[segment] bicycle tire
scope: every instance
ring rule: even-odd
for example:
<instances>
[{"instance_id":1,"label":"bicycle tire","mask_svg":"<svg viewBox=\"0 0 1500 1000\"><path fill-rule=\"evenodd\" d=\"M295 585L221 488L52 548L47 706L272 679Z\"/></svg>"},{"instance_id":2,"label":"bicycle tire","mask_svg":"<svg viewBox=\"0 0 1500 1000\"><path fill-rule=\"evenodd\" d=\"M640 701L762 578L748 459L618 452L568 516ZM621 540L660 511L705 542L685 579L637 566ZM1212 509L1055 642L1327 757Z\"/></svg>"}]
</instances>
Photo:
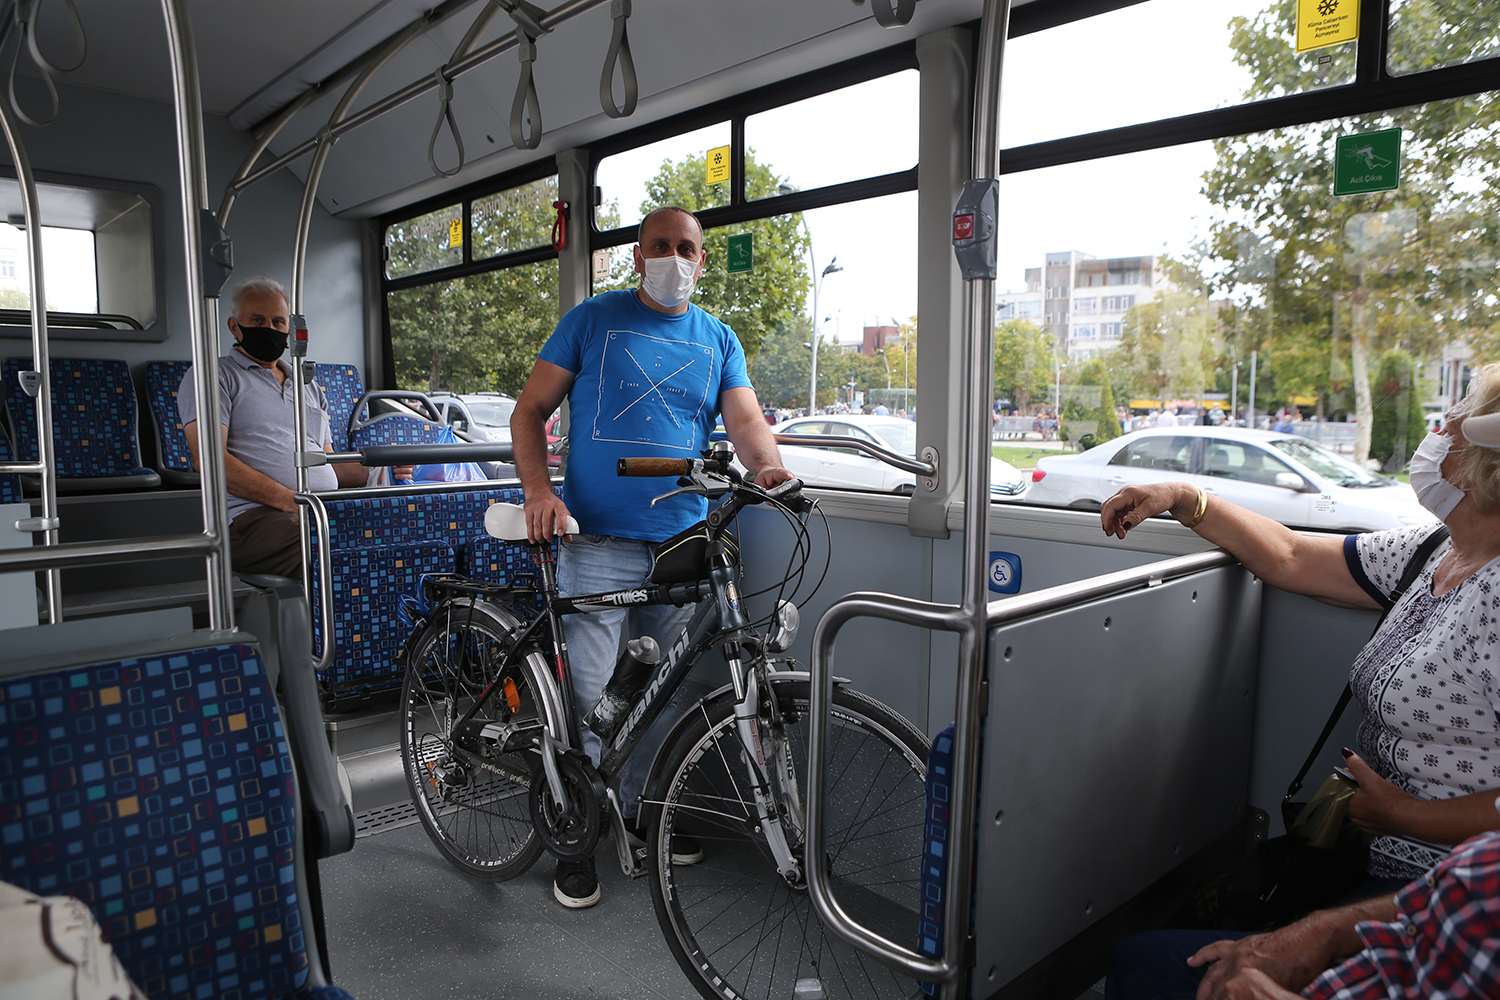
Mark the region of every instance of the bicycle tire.
<instances>
[{"instance_id":1,"label":"bicycle tire","mask_svg":"<svg viewBox=\"0 0 1500 1000\"><path fill-rule=\"evenodd\" d=\"M791 996L797 979L819 978L830 1000L919 997L920 986L825 932L804 887L793 889L781 878L763 836L755 832L754 809L734 723L732 695L727 693L694 707L695 718L668 749L649 844L653 900L661 927L681 968L706 1000L744 1000ZM868 696L840 687L835 689L830 734L827 854L838 898L863 921L894 940L915 939L918 927L925 806L925 762L929 741L903 717ZM805 782L808 682L789 680L771 684L787 720L787 738L798 779ZM698 838L705 856L697 865L672 865L670 847L674 832Z\"/></svg>"},{"instance_id":2,"label":"bicycle tire","mask_svg":"<svg viewBox=\"0 0 1500 1000\"><path fill-rule=\"evenodd\" d=\"M425 832L446 859L464 873L481 881L504 881L526 872L542 853L542 844L532 825L528 797L536 751L528 747L531 736L546 723L536 679L547 676L546 660L535 650L501 668L513 641L510 637L521 620L511 610L494 602L465 598L441 606L410 654L401 694L401 755L409 792ZM487 686L495 681L502 685L465 735L454 736L452 726ZM503 741L475 735L488 722L509 726L512 734Z\"/></svg>"}]
</instances>

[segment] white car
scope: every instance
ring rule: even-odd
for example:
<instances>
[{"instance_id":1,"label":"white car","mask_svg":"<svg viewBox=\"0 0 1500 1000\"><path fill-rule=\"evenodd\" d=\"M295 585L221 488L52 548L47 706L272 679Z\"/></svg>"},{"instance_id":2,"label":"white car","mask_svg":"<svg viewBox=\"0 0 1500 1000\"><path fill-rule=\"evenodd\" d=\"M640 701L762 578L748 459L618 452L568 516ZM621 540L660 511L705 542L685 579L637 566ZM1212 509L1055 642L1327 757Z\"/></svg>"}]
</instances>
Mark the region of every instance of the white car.
<instances>
[{"instance_id":1,"label":"white car","mask_svg":"<svg viewBox=\"0 0 1500 1000\"><path fill-rule=\"evenodd\" d=\"M858 450L824 446L802 446L783 443L779 447L784 465L807 485L910 494L915 490L916 475L895 468ZM902 455L916 457L916 423L900 417L851 414L830 414L795 418L774 426L773 433L788 435L833 435L859 439ZM1014 500L1025 494L1028 484L1024 475L1008 463L991 458L991 500Z\"/></svg>"},{"instance_id":2,"label":"white car","mask_svg":"<svg viewBox=\"0 0 1500 1000\"><path fill-rule=\"evenodd\" d=\"M1139 430L1076 455L1040 458L1033 475L1027 502L1098 510L1102 501L1127 484L1180 480L1288 525L1356 531L1383 529L1433 521L1435 517L1419 505L1412 487L1362 468L1356 463L1303 438L1288 434L1226 427L1187 426Z\"/></svg>"}]
</instances>

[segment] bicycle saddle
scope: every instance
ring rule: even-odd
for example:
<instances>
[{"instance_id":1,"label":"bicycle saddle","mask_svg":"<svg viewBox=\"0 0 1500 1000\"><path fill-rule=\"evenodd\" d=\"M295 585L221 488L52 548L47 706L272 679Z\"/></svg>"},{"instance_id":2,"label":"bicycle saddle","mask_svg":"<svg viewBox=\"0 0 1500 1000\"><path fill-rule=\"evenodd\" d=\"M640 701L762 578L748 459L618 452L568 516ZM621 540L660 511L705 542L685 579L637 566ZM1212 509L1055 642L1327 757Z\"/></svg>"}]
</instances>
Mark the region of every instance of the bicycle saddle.
<instances>
[{"instance_id":1,"label":"bicycle saddle","mask_svg":"<svg viewBox=\"0 0 1500 1000\"><path fill-rule=\"evenodd\" d=\"M493 537L510 542L526 542L528 537L526 520L523 506L503 503L497 503L490 506L485 514L484 523L486 532ZM570 515L567 520L565 533L570 535L580 533L578 522Z\"/></svg>"}]
</instances>

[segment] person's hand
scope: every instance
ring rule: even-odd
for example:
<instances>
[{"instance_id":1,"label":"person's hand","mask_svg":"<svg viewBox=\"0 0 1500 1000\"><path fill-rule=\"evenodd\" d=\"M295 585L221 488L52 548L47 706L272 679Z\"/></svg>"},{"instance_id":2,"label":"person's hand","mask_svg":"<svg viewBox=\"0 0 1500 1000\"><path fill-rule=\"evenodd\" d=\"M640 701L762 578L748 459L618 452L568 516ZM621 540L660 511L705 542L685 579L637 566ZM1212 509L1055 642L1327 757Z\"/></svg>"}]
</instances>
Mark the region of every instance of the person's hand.
<instances>
[{"instance_id":1,"label":"person's hand","mask_svg":"<svg viewBox=\"0 0 1500 1000\"><path fill-rule=\"evenodd\" d=\"M796 477L788 470L778 466L773 466L759 469L753 477L753 482L762 488L767 490Z\"/></svg>"},{"instance_id":2,"label":"person's hand","mask_svg":"<svg viewBox=\"0 0 1500 1000\"><path fill-rule=\"evenodd\" d=\"M1128 532L1152 516L1173 510L1183 504L1185 494L1196 505L1197 496L1195 491L1184 483L1168 482L1136 485L1123 487L1101 505L1101 523L1104 533L1123 539ZM1189 507L1189 518L1193 508Z\"/></svg>"},{"instance_id":3,"label":"person's hand","mask_svg":"<svg viewBox=\"0 0 1500 1000\"><path fill-rule=\"evenodd\" d=\"M543 542L559 536L570 539L566 532L569 512L561 498L550 491L536 497L527 497L524 504L529 540L533 543Z\"/></svg>"},{"instance_id":4,"label":"person's hand","mask_svg":"<svg viewBox=\"0 0 1500 1000\"><path fill-rule=\"evenodd\" d=\"M414 475L414 466L409 465L391 467L392 482L412 481Z\"/></svg>"},{"instance_id":5,"label":"person's hand","mask_svg":"<svg viewBox=\"0 0 1500 1000\"><path fill-rule=\"evenodd\" d=\"M1405 809L1416 800L1410 795L1377 774L1355 753L1345 748L1343 752L1346 766L1360 786L1348 804L1348 817L1363 831L1373 834L1401 834L1406 832L1406 824L1403 820Z\"/></svg>"},{"instance_id":6,"label":"person's hand","mask_svg":"<svg viewBox=\"0 0 1500 1000\"><path fill-rule=\"evenodd\" d=\"M1205 946L1187 960L1189 967L1209 966L1197 992L1197 1000L1221 1000L1233 996L1257 996L1261 994L1229 992L1229 985L1248 971L1254 970L1264 974L1269 982L1286 989L1301 990L1326 968L1331 957L1331 936L1324 924L1326 911L1322 911L1277 931L1233 940L1221 940Z\"/></svg>"},{"instance_id":7,"label":"person's hand","mask_svg":"<svg viewBox=\"0 0 1500 1000\"><path fill-rule=\"evenodd\" d=\"M1233 1000L1299 1000L1300 994L1283 989L1261 970L1252 968L1226 983L1224 989L1224 996Z\"/></svg>"}]
</instances>

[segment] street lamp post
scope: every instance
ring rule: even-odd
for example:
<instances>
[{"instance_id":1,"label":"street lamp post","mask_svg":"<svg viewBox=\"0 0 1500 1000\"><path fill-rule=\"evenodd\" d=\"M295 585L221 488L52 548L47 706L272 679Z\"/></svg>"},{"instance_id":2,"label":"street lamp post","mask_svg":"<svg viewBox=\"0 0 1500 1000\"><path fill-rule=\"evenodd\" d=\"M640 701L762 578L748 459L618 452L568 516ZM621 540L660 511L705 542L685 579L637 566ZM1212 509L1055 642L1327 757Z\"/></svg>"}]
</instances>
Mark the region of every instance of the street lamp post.
<instances>
[{"instance_id":1,"label":"street lamp post","mask_svg":"<svg viewBox=\"0 0 1500 1000\"><path fill-rule=\"evenodd\" d=\"M885 363L886 373L886 387L888 394L891 387L891 379L890 364L885 349L881 348L876 350L876 354L880 355Z\"/></svg>"},{"instance_id":2,"label":"street lamp post","mask_svg":"<svg viewBox=\"0 0 1500 1000\"><path fill-rule=\"evenodd\" d=\"M808 414L813 415L816 411L817 372L818 350L820 343L820 329L821 319L819 309L819 300L821 285L828 275L842 271L843 267L837 264L836 254L814 282L812 348L810 371L810 386Z\"/></svg>"}]
</instances>

